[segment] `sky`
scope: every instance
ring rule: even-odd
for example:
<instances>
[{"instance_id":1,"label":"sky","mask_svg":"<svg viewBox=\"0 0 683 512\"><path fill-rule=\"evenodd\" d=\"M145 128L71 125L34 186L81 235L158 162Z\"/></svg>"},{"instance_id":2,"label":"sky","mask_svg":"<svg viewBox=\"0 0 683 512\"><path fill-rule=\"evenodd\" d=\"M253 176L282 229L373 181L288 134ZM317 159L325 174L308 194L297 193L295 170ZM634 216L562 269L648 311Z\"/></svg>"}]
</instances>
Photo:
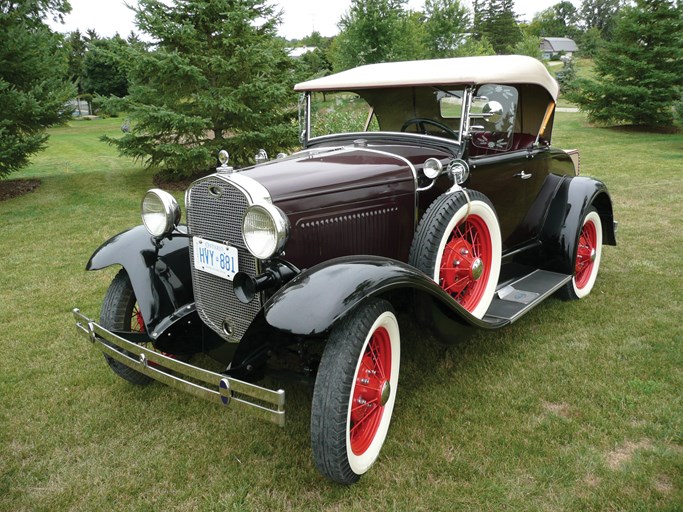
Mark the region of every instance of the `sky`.
<instances>
[{"instance_id":1,"label":"sky","mask_svg":"<svg viewBox=\"0 0 683 512\"><path fill-rule=\"evenodd\" d=\"M124 37L135 29L133 11L126 7L126 3L136 6L137 0L70 0L72 12L66 16L64 24L50 23L54 30L61 32L69 32L78 29L82 32L92 28L102 37L111 37L117 32ZM352 0L273 0L273 3L279 5L283 11L283 22L279 30L280 35L288 39L299 39L316 30L324 36L332 36L338 33L337 24L343 13L348 10ZM521 20L530 20L534 14L561 1L559 0L515 0L516 11ZM408 7L413 10L421 10L425 0L408 0ZM579 6L580 0L571 0L575 5ZM469 0L463 1L471 6Z\"/></svg>"}]
</instances>

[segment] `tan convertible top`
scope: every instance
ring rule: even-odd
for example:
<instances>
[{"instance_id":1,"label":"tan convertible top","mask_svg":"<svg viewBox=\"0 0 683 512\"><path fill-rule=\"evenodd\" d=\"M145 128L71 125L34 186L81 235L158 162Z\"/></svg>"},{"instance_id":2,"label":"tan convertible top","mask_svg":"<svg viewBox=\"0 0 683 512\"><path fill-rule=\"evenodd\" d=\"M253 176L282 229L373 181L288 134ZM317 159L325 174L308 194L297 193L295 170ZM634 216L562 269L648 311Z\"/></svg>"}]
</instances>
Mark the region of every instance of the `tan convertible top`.
<instances>
[{"instance_id":1,"label":"tan convertible top","mask_svg":"<svg viewBox=\"0 0 683 512\"><path fill-rule=\"evenodd\" d=\"M527 83L540 85L548 91L555 101L559 90L558 85L541 62L534 58L516 55L486 56L383 63L366 65L324 77L300 83L295 86L295 91L312 91L359 90L373 88L451 85L460 84L479 84L486 83L519 84Z\"/></svg>"}]
</instances>

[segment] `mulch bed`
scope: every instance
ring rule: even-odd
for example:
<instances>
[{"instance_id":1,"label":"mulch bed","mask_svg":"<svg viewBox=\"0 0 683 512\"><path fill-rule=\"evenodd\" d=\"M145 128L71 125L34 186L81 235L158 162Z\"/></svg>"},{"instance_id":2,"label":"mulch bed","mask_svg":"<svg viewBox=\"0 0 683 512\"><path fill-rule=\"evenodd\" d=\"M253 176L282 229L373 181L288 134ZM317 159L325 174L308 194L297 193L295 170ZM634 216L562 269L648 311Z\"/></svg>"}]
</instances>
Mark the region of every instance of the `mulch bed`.
<instances>
[{"instance_id":1,"label":"mulch bed","mask_svg":"<svg viewBox=\"0 0 683 512\"><path fill-rule=\"evenodd\" d=\"M14 180L0 180L0 201L1 201L17 197L34 191L40 186L41 182L39 179L16 179Z\"/></svg>"}]
</instances>

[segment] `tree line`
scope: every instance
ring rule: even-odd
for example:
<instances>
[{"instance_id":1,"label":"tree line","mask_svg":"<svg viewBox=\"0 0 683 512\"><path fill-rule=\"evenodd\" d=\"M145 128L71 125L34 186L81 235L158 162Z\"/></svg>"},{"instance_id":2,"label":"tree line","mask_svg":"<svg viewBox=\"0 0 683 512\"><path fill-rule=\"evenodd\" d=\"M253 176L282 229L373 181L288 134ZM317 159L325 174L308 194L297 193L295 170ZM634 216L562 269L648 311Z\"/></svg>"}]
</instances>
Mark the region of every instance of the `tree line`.
<instances>
[{"instance_id":1,"label":"tree line","mask_svg":"<svg viewBox=\"0 0 683 512\"><path fill-rule=\"evenodd\" d=\"M587 111L591 120L604 123L624 123L652 127L671 127L683 111L683 8L680 0L585 0L578 8L564 0L536 14L529 23L520 23L514 11L514 0L474 0L472 10L460 0L426 0L422 11L408 10L406 0L354 0L339 22L339 35L329 38L315 32L300 40L287 41L276 34L282 14L264 0L210 0L174 1L170 6L158 0L140 0L135 10L137 30L146 35L144 41L133 33L104 39L91 30L61 35L50 31L44 19L60 19L71 10L67 0L0 1L0 102L0 179L27 164L31 156L46 146L45 128L71 118L67 100L79 97L93 103L103 113L125 112L126 134L104 139L124 154L171 175L184 176L212 167L217 149L228 148L236 165L249 164L259 147L271 152L297 144L296 104L291 88L298 81L374 62L498 54L524 54L540 58L539 37L570 37L578 42L582 55L595 58L595 79L575 79L570 65L558 76L565 94ZM315 48L298 59L288 57L288 48L305 45Z\"/></svg>"}]
</instances>

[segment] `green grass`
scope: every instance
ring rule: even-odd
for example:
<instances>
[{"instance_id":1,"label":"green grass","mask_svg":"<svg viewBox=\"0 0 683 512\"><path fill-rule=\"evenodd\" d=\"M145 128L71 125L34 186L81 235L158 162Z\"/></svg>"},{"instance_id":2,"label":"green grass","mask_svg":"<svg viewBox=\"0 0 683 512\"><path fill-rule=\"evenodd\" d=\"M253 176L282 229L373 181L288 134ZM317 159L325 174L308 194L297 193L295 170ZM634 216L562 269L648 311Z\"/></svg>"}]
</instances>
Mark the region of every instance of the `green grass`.
<instances>
[{"instance_id":1,"label":"green grass","mask_svg":"<svg viewBox=\"0 0 683 512\"><path fill-rule=\"evenodd\" d=\"M76 334L69 311L74 306L95 317L114 269L86 274L83 267L93 251L107 238L139 221L139 200L152 181L149 173L96 140L103 133L118 134L120 120L81 122L53 130L50 147L29 169L13 177L39 176L43 183L35 193L0 203L0 511L102 510L387 510L678 511L683 504L683 211L683 136L626 132L588 127L582 114L557 113L554 137L557 147L580 147L583 174L601 177L610 187L619 224L619 246L605 248L601 273L593 293L583 301L567 303L551 298L514 325L496 332L476 332L443 346L401 315L404 345L401 380L392 427L378 464L352 488L342 488L320 478L311 462L308 427L311 391L302 385L288 386L288 426L284 429L220 408L159 385L136 389L115 376L106 366L100 353Z\"/></svg>"}]
</instances>

